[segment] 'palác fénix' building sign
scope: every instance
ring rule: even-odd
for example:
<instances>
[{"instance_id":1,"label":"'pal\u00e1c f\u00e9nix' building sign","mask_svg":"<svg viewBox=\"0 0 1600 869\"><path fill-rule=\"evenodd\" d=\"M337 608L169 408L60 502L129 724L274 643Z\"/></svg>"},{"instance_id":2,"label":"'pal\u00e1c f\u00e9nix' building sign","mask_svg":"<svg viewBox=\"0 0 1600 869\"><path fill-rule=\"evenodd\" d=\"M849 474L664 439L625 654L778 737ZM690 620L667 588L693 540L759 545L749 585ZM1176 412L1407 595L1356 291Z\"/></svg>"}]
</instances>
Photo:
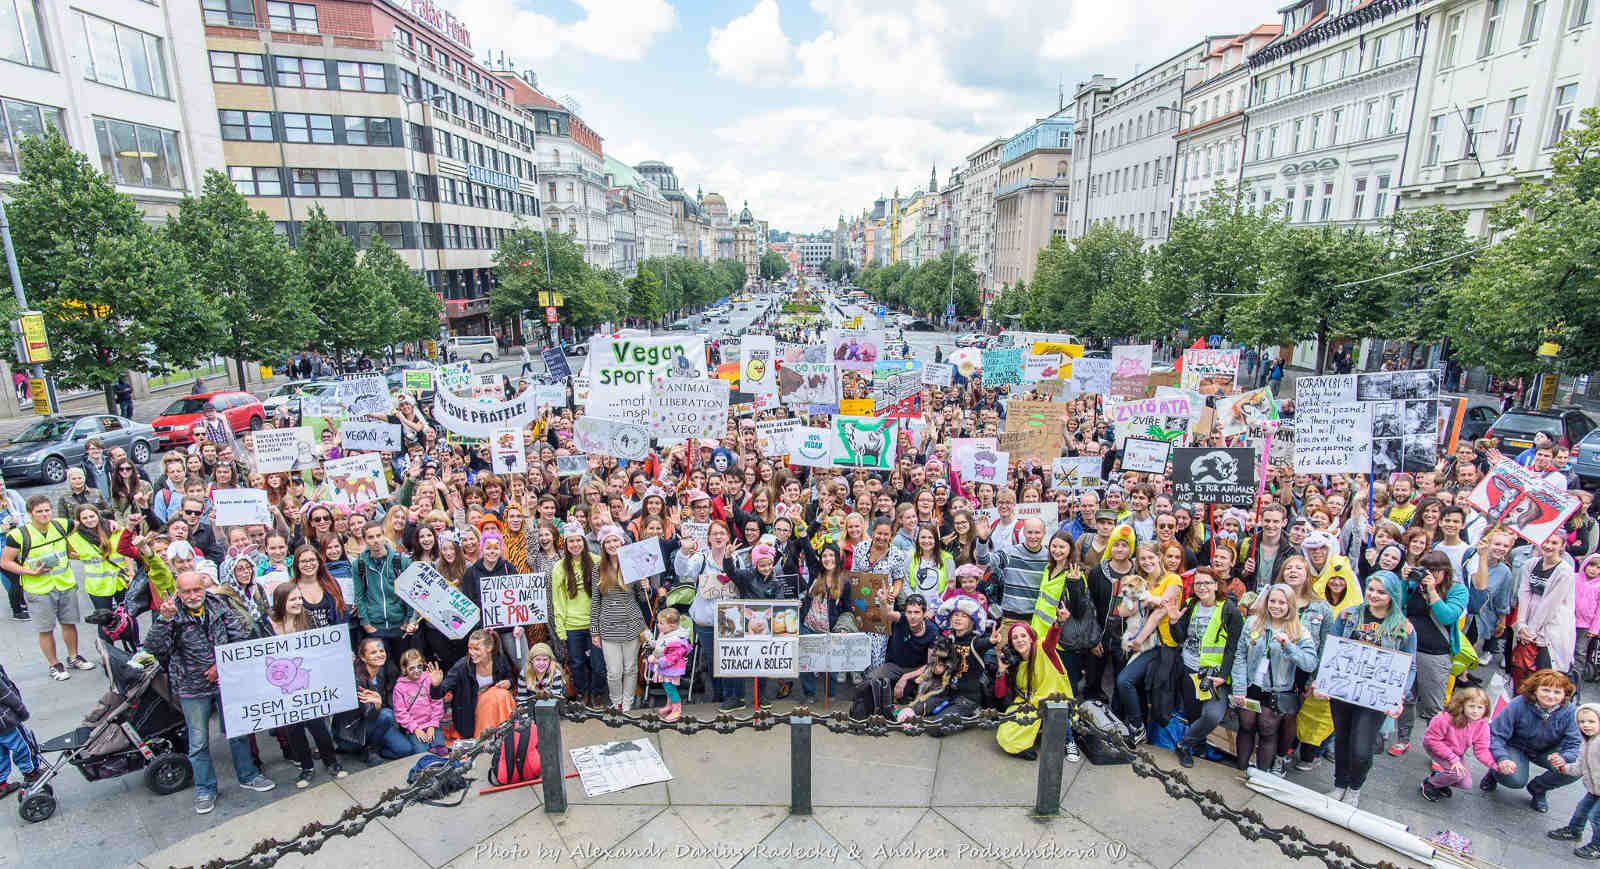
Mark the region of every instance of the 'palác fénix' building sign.
<instances>
[{"instance_id":1,"label":"'pal\u00e1c f\u00e9nix' building sign","mask_svg":"<svg viewBox=\"0 0 1600 869\"><path fill-rule=\"evenodd\" d=\"M466 48L471 49L470 31L451 13L441 8L432 0L386 0L390 5L408 12L436 32Z\"/></svg>"}]
</instances>

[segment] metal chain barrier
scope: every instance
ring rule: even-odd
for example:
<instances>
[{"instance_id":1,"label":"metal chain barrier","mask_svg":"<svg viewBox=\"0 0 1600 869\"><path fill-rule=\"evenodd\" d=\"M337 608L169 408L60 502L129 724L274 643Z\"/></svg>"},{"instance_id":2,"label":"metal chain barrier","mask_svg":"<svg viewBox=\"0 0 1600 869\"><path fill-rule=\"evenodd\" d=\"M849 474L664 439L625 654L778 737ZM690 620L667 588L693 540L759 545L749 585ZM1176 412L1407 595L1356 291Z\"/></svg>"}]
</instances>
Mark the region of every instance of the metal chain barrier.
<instances>
[{"instance_id":1,"label":"metal chain barrier","mask_svg":"<svg viewBox=\"0 0 1600 869\"><path fill-rule=\"evenodd\" d=\"M600 709L561 699L556 705L559 717L576 724L595 720L611 728L633 727L648 733L671 731L691 735L707 731L726 735L742 730L769 731L783 724L821 726L834 733L878 737L893 735L940 736L969 729L992 730L1006 723L1028 726L1046 721L1038 706L1027 705L1008 713L986 708L969 715L914 716L901 722L876 715L858 721L842 711L816 715L803 705L784 715L762 708L748 715L719 714L705 718L685 716L675 721L664 721L654 710L634 713L612 708ZM1399 869L1392 862L1364 862L1343 842L1315 843L1294 825L1272 827L1257 811L1230 807L1219 792L1196 788L1183 773L1158 767L1146 749L1136 749L1122 733L1098 726L1074 698L1057 696L1045 699L1062 703L1077 735L1091 734L1129 764L1136 775L1157 780L1170 798L1193 803L1206 819L1227 821L1248 841L1269 841L1289 858L1315 857L1331 869ZM370 807L352 806L330 823L310 822L289 840L264 839L238 858L209 860L201 869L269 869L286 854L313 854L335 836L356 837L375 819L394 817L409 806L420 804L449 805L436 802L444 795L444 778L452 773L465 776L477 757L497 750L507 734L519 724L534 724L533 708L524 706L517 714L470 744L454 749L443 762L422 771L411 785L389 789Z\"/></svg>"}]
</instances>

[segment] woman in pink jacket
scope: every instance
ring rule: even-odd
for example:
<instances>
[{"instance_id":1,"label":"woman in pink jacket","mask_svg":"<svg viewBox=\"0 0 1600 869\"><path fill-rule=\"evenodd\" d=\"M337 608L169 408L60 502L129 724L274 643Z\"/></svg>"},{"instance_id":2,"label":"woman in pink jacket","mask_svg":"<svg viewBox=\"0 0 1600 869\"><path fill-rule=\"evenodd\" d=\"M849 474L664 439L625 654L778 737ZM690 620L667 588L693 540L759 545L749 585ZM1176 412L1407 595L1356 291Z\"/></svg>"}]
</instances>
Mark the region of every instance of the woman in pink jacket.
<instances>
[{"instance_id":1,"label":"woman in pink jacket","mask_svg":"<svg viewBox=\"0 0 1600 869\"><path fill-rule=\"evenodd\" d=\"M392 706L397 727L412 741L414 752L421 753L444 747L444 740L441 725L444 713L443 699L433 699L430 693L431 683L430 673L420 652L413 649L401 654L401 675L396 681L392 693Z\"/></svg>"},{"instance_id":2,"label":"woman in pink jacket","mask_svg":"<svg viewBox=\"0 0 1600 869\"><path fill-rule=\"evenodd\" d=\"M1443 710L1431 720L1424 737L1424 745L1436 771L1421 782L1421 794L1431 802L1452 796L1451 786L1471 787L1473 781L1466 767L1466 758L1470 751L1486 767L1493 768L1495 764L1490 748L1489 715L1490 704L1486 693L1477 687L1457 688Z\"/></svg>"}]
</instances>

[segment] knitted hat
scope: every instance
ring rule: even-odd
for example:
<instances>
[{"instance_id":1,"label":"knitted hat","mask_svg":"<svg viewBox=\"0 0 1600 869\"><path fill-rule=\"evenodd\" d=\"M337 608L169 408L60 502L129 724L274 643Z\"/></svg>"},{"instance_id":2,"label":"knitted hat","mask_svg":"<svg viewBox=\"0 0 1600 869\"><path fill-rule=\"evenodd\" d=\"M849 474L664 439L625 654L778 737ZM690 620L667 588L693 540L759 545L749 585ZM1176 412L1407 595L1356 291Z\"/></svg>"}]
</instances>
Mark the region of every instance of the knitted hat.
<instances>
[{"instance_id":1,"label":"knitted hat","mask_svg":"<svg viewBox=\"0 0 1600 869\"><path fill-rule=\"evenodd\" d=\"M957 567L954 573L955 578L959 580L967 576L972 576L981 578L984 572L984 567L975 563L968 563Z\"/></svg>"},{"instance_id":2,"label":"knitted hat","mask_svg":"<svg viewBox=\"0 0 1600 869\"><path fill-rule=\"evenodd\" d=\"M550 646L546 643L540 642L533 645L530 650L528 656L530 659L541 655L554 660L555 656Z\"/></svg>"},{"instance_id":3,"label":"knitted hat","mask_svg":"<svg viewBox=\"0 0 1600 869\"><path fill-rule=\"evenodd\" d=\"M571 539L575 538L581 540L585 539L585 530L581 524L576 522L568 522L563 529L562 535L563 539Z\"/></svg>"},{"instance_id":4,"label":"knitted hat","mask_svg":"<svg viewBox=\"0 0 1600 869\"><path fill-rule=\"evenodd\" d=\"M165 554L168 561L178 558L194 559L196 555L194 548L189 542L182 540L170 542L167 548Z\"/></svg>"},{"instance_id":5,"label":"knitted hat","mask_svg":"<svg viewBox=\"0 0 1600 869\"><path fill-rule=\"evenodd\" d=\"M690 489L685 498L686 503L691 505L697 501L701 500L710 501L711 497L702 489Z\"/></svg>"},{"instance_id":6,"label":"knitted hat","mask_svg":"<svg viewBox=\"0 0 1600 869\"><path fill-rule=\"evenodd\" d=\"M949 616L958 610L967 614L973 622L973 631L977 633L986 630L987 624L987 616L982 606L971 598L964 595L956 595L944 601L939 607L937 615L937 621L942 624L949 625Z\"/></svg>"},{"instance_id":7,"label":"knitted hat","mask_svg":"<svg viewBox=\"0 0 1600 869\"><path fill-rule=\"evenodd\" d=\"M752 564L756 563L762 560L774 561L776 554L774 549L769 545L763 543L754 547L752 551Z\"/></svg>"},{"instance_id":8,"label":"knitted hat","mask_svg":"<svg viewBox=\"0 0 1600 869\"><path fill-rule=\"evenodd\" d=\"M504 547L504 541L499 531L491 528L487 528L482 531L480 538L480 546L485 545L492 541L500 546Z\"/></svg>"},{"instance_id":9,"label":"knitted hat","mask_svg":"<svg viewBox=\"0 0 1600 869\"><path fill-rule=\"evenodd\" d=\"M617 538L620 542L625 544L627 540L626 534L621 527L613 524L605 526L599 530L598 537L601 543L605 543L609 539L613 537Z\"/></svg>"}]
</instances>

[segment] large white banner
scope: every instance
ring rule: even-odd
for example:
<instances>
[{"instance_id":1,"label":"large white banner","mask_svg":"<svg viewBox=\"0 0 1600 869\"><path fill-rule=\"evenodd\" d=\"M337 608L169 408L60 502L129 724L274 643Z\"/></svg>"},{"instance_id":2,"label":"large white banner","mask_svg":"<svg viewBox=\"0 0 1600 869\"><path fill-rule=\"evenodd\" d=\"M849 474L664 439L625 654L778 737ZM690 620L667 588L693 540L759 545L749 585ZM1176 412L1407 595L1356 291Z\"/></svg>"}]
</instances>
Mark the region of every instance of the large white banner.
<instances>
[{"instance_id":1,"label":"large white banner","mask_svg":"<svg viewBox=\"0 0 1600 869\"><path fill-rule=\"evenodd\" d=\"M596 336L590 340L584 372L595 390L608 389L648 390L656 377L668 375L696 378L707 376L704 335L679 335L659 337L629 334L609 336Z\"/></svg>"},{"instance_id":2,"label":"large white banner","mask_svg":"<svg viewBox=\"0 0 1600 869\"><path fill-rule=\"evenodd\" d=\"M715 379L663 378L657 380L650 394L650 422L652 434L666 442L676 442L691 439L719 439L726 434L728 421L729 389L726 381Z\"/></svg>"},{"instance_id":3,"label":"large white banner","mask_svg":"<svg viewBox=\"0 0 1600 869\"><path fill-rule=\"evenodd\" d=\"M214 651L225 729L229 737L240 737L260 731L320 718L356 708L357 703L348 625L342 623L291 634L247 640L215 647Z\"/></svg>"},{"instance_id":4,"label":"large white banner","mask_svg":"<svg viewBox=\"0 0 1600 869\"><path fill-rule=\"evenodd\" d=\"M538 417L539 409L534 391L526 391L508 401L498 402L484 402L461 398L446 390L436 391L433 408L435 419L448 431L464 438L489 441L497 429L526 427Z\"/></svg>"}]
</instances>

